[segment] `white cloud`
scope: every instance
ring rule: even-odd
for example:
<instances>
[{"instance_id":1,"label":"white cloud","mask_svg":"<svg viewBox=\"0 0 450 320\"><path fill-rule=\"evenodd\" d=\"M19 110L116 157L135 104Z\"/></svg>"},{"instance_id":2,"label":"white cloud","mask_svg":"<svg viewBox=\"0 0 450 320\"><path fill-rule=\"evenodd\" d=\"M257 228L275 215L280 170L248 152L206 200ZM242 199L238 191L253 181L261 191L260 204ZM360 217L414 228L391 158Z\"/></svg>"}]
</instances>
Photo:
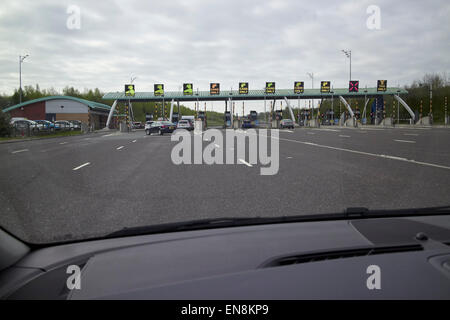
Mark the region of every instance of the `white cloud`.
<instances>
[{"instance_id":1,"label":"white cloud","mask_svg":"<svg viewBox=\"0 0 450 320\"><path fill-rule=\"evenodd\" d=\"M442 0L432 3L413 1L339 1L246 1L203 1L199 0L173 1L51 1L20 1L5 2L0 9L0 92L11 93L18 86L18 55L30 53L23 66L23 85L39 84L41 88L53 87L60 89L67 85L74 85L80 89L98 87L104 91L119 91L132 74L138 77L136 83L138 90L151 91L155 81L165 83L167 90L177 90L181 83L188 81L206 91L210 81L219 81L224 88L236 87L239 81L249 81L252 88L262 88L266 81L276 81L278 88L291 87L294 80L303 80L310 85L306 72L315 72L316 82L330 79L335 87L346 87L348 78L348 61L340 50L351 49L353 54L352 69L353 78L361 80L361 85L373 86L380 77L387 79L393 84L406 84L428 72L450 72L450 38L448 21L450 6L448 1ZM381 8L382 28L378 32L366 29L366 7L375 3ZM67 7L73 3L81 8L81 30L66 29Z\"/></svg>"}]
</instances>

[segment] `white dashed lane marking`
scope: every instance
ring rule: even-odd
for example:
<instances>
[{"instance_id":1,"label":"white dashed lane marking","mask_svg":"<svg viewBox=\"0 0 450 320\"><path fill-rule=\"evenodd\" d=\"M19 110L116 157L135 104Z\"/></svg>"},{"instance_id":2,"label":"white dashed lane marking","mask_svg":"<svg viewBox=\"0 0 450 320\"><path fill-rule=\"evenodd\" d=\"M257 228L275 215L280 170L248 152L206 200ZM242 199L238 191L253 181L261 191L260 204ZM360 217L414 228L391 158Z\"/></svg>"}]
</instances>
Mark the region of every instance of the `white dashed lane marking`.
<instances>
[{"instance_id":1,"label":"white dashed lane marking","mask_svg":"<svg viewBox=\"0 0 450 320\"><path fill-rule=\"evenodd\" d=\"M74 171L78 170L88 165L90 165L90 162L86 162L88 163L85 163L79 166L72 169Z\"/></svg>"},{"instance_id":2,"label":"white dashed lane marking","mask_svg":"<svg viewBox=\"0 0 450 320\"><path fill-rule=\"evenodd\" d=\"M248 166L248 167L252 167L253 166L244 160L243 159L239 159L240 162Z\"/></svg>"},{"instance_id":3,"label":"white dashed lane marking","mask_svg":"<svg viewBox=\"0 0 450 320\"><path fill-rule=\"evenodd\" d=\"M30 151L27 149L20 149L22 150L17 150L12 152L12 154L20 153Z\"/></svg>"}]
</instances>

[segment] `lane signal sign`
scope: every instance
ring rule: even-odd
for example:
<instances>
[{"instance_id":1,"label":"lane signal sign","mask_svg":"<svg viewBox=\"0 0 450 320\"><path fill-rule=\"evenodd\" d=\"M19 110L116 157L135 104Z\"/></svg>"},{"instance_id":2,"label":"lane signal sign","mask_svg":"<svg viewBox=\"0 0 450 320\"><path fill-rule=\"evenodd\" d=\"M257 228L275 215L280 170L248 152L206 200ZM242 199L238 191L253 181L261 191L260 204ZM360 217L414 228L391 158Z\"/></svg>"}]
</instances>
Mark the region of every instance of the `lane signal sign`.
<instances>
[{"instance_id":1,"label":"lane signal sign","mask_svg":"<svg viewBox=\"0 0 450 320\"><path fill-rule=\"evenodd\" d=\"M248 94L249 90L249 86L248 82L240 82L239 85L239 94Z\"/></svg>"},{"instance_id":2,"label":"lane signal sign","mask_svg":"<svg viewBox=\"0 0 450 320\"><path fill-rule=\"evenodd\" d=\"M377 91L386 91L387 89L387 80L378 80L377 83Z\"/></svg>"},{"instance_id":3,"label":"lane signal sign","mask_svg":"<svg viewBox=\"0 0 450 320\"><path fill-rule=\"evenodd\" d=\"M349 81L349 92L358 92L359 90L359 81Z\"/></svg>"},{"instance_id":4,"label":"lane signal sign","mask_svg":"<svg viewBox=\"0 0 450 320\"><path fill-rule=\"evenodd\" d=\"M329 93L331 89L331 82L329 81L321 81L321 85L320 90L321 93Z\"/></svg>"},{"instance_id":5,"label":"lane signal sign","mask_svg":"<svg viewBox=\"0 0 450 320\"><path fill-rule=\"evenodd\" d=\"M274 94L275 92L275 82L266 82L265 93L268 94Z\"/></svg>"},{"instance_id":6,"label":"lane signal sign","mask_svg":"<svg viewBox=\"0 0 450 320\"><path fill-rule=\"evenodd\" d=\"M302 81L298 81L294 82L294 93L304 93L304 82Z\"/></svg>"},{"instance_id":7,"label":"lane signal sign","mask_svg":"<svg viewBox=\"0 0 450 320\"><path fill-rule=\"evenodd\" d=\"M125 87L125 95L128 96L135 96L135 86L132 84L126 84Z\"/></svg>"},{"instance_id":8,"label":"lane signal sign","mask_svg":"<svg viewBox=\"0 0 450 320\"><path fill-rule=\"evenodd\" d=\"M154 95L156 96L160 96L164 95L164 84L154 84Z\"/></svg>"},{"instance_id":9,"label":"lane signal sign","mask_svg":"<svg viewBox=\"0 0 450 320\"><path fill-rule=\"evenodd\" d=\"M193 95L193 84L191 83L184 83L183 86L183 95Z\"/></svg>"},{"instance_id":10,"label":"lane signal sign","mask_svg":"<svg viewBox=\"0 0 450 320\"><path fill-rule=\"evenodd\" d=\"M219 95L220 93L220 84L218 83L210 83L210 95Z\"/></svg>"}]
</instances>

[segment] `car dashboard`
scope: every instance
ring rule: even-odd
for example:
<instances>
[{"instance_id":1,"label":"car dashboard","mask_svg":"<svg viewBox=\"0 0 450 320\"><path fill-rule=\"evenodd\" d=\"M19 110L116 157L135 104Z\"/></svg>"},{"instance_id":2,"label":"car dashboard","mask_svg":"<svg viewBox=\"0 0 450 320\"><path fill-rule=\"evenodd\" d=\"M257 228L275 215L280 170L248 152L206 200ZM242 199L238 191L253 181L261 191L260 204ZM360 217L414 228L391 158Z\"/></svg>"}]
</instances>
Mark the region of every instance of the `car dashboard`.
<instances>
[{"instance_id":1,"label":"car dashboard","mask_svg":"<svg viewBox=\"0 0 450 320\"><path fill-rule=\"evenodd\" d=\"M265 300L290 299L450 299L450 216L425 216L411 218L386 218L284 223L175 232L80 242L47 247L32 251L17 263L0 273L0 299L202 299ZM67 283L69 266L78 266L81 271L79 288L69 289ZM372 285L374 267L378 270L377 287Z\"/></svg>"}]
</instances>

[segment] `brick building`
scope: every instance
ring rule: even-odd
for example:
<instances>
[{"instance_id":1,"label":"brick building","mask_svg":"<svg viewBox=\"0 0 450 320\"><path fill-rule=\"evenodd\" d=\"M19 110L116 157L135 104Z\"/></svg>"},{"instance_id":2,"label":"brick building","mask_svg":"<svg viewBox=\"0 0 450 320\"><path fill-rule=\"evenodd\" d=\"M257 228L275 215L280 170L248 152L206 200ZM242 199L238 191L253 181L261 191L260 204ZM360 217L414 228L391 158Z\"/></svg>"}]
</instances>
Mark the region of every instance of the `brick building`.
<instances>
[{"instance_id":1,"label":"brick building","mask_svg":"<svg viewBox=\"0 0 450 320\"><path fill-rule=\"evenodd\" d=\"M12 117L23 117L32 120L47 120L51 121L64 120L78 120L89 125L93 125L95 129L100 129L105 127L109 111L110 111L110 106L100 103L90 101L74 97L66 96L50 96L24 102L4 109L3 112L8 113Z\"/></svg>"}]
</instances>

